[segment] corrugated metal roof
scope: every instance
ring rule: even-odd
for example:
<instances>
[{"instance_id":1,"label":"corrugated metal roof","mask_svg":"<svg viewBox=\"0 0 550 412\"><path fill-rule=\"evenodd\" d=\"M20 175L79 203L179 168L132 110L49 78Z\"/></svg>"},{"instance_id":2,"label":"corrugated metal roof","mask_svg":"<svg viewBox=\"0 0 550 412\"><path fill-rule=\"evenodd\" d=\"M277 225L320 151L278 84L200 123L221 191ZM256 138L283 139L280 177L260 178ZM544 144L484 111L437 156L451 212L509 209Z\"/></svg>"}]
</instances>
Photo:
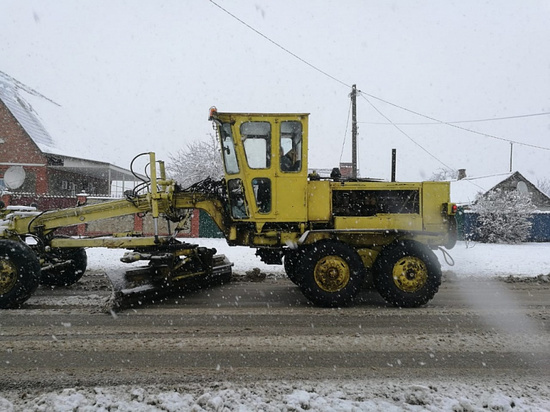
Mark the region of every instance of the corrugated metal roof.
<instances>
[{"instance_id":1,"label":"corrugated metal roof","mask_svg":"<svg viewBox=\"0 0 550 412\"><path fill-rule=\"evenodd\" d=\"M37 114L26 100L24 100L18 92L18 87L8 79L0 75L0 98L8 108L23 128L31 138L43 152L51 152L55 149L55 145L53 139L44 127L39 119Z\"/></svg>"}]
</instances>

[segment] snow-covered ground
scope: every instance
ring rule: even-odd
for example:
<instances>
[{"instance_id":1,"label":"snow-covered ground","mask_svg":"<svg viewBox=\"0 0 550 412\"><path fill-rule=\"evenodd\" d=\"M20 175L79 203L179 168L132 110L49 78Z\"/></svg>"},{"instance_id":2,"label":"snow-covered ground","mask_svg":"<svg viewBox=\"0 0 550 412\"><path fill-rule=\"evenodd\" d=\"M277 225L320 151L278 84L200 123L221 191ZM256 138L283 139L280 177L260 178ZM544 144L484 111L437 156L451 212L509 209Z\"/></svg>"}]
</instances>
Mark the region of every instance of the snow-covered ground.
<instances>
[{"instance_id":1,"label":"snow-covered ground","mask_svg":"<svg viewBox=\"0 0 550 412\"><path fill-rule=\"evenodd\" d=\"M385 380L302 382L259 382L247 384L230 382L190 385L173 388L156 386L134 387L68 388L41 394L30 399L8 400L0 395L0 411L106 411L110 410L125 411L316 411L550 411L550 386L546 383L510 380L506 382L480 379L469 382L448 381L428 382L389 379ZM489 278L513 276L518 277L535 277L542 275L542 280L547 281L550 273L550 244L492 245L459 242L450 252L455 264L451 266L441 252L437 252L445 274L482 280ZM228 247L222 239L195 239L196 243L209 247L214 247L234 262L234 272L243 273L256 267L274 277L284 276L283 267L264 265L254 255L254 250L240 247ZM125 266L119 262L121 251L91 248L88 252L90 270L116 272Z\"/></svg>"},{"instance_id":2,"label":"snow-covered ground","mask_svg":"<svg viewBox=\"0 0 550 412\"><path fill-rule=\"evenodd\" d=\"M428 411L438 412L442 411L463 412L486 411L514 412L518 411L541 412L550 410L550 391L547 385L526 385L522 387L518 384L505 385L493 382L460 383L439 381L435 384L420 383L389 379L382 382L368 379L364 381L286 382L261 382L249 384L221 383L209 385L193 385L176 388L144 387L132 387L72 388L44 394L15 405L0 397L0 410L8 412L29 411L54 411L58 412L81 411L126 411L130 412L161 411L196 411L233 411L298 412L302 411L339 412L379 411L384 412L409 411L413 412Z\"/></svg>"},{"instance_id":3,"label":"snow-covered ground","mask_svg":"<svg viewBox=\"0 0 550 412\"><path fill-rule=\"evenodd\" d=\"M446 261L442 251L435 251L441 263L443 272L451 272L459 277L488 278L512 276L521 277L531 277L550 274L550 243L527 243L515 245L473 243L474 242L458 242L456 246L448 252L452 260ZM202 239L189 239L189 243L194 243L211 248L216 248L219 254L225 254L234 265L233 270L238 273L243 273L257 267L262 271L276 277L285 277L282 265L267 265L261 262L259 258L255 256L255 249L244 247L229 247L224 239ZM98 249L88 249L89 269L117 271L128 267L119 260L122 254L120 250Z\"/></svg>"}]
</instances>

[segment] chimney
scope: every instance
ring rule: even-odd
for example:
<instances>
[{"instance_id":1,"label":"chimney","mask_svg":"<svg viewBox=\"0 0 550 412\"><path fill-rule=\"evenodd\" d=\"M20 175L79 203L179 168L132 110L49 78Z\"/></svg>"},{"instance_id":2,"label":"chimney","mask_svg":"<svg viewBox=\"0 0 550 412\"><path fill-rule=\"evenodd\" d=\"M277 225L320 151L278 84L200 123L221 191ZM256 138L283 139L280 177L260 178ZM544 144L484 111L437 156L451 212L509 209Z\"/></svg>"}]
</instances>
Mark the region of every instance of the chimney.
<instances>
[{"instance_id":1,"label":"chimney","mask_svg":"<svg viewBox=\"0 0 550 412\"><path fill-rule=\"evenodd\" d=\"M467 177L466 173L466 169L458 169L458 175L457 180L461 180Z\"/></svg>"}]
</instances>

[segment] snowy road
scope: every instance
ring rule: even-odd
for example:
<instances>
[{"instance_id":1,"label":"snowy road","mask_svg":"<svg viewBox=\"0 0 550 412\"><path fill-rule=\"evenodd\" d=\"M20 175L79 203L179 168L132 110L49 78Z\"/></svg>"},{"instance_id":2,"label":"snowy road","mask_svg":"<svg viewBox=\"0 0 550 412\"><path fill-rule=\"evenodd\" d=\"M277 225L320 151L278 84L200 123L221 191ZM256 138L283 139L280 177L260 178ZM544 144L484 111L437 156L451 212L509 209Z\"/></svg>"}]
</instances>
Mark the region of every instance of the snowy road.
<instances>
[{"instance_id":1,"label":"snowy road","mask_svg":"<svg viewBox=\"0 0 550 412\"><path fill-rule=\"evenodd\" d=\"M261 282L236 282L206 291L199 291L156 305L109 315L104 309L111 292L102 269L94 265L83 280L69 289L41 289L20 309L0 312L0 410L78 410L77 405L86 410L224 410L256 410L259 404L263 410L545 410L550 409L550 390L547 383L550 376L550 284L545 277L529 277L506 283L495 278L456 276L460 269L447 273L439 293L426 307L406 310L388 307L376 293L365 291L354 307L342 309L323 309L310 306L294 285L276 273Z\"/></svg>"},{"instance_id":2,"label":"snowy road","mask_svg":"<svg viewBox=\"0 0 550 412\"><path fill-rule=\"evenodd\" d=\"M310 306L295 286L285 279L269 279L262 282L238 282L206 291L194 292L181 299L112 315L102 313L101 304L108 298L108 290L89 286L97 282L97 277L86 277L81 288L71 293L78 300L59 306L53 304L54 298L65 299L66 290L41 290L25 309L1 312L0 361L4 372L0 378L0 387L7 389L57 388L75 384L87 386L160 383L164 384L228 379L253 382L264 379L334 379L399 377L436 379L454 377L465 380L483 377L550 378L550 285L531 282L508 283L492 281L459 282L455 279L446 281L435 299L425 308L404 310L388 307L374 292L365 292L356 307L341 309L321 309Z\"/></svg>"}]
</instances>

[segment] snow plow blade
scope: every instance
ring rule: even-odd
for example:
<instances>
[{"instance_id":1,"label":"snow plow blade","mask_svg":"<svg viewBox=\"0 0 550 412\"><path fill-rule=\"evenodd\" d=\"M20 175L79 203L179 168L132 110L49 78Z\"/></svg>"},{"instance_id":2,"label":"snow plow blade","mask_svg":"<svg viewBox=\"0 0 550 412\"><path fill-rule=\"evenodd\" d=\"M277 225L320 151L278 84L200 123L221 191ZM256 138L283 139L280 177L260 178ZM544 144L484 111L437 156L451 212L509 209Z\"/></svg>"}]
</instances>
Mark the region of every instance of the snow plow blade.
<instances>
[{"instance_id":1,"label":"snow plow blade","mask_svg":"<svg viewBox=\"0 0 550 412\"><path fill-rule=\"evenodd\" d=\"M130 308L138 308L147 305L162 303L168 299L182 297L187 293L198 290L211 288L229 282L232 274L232 264L225 255L215 255L216 249L200 248L196 245L192 245L193 254L182 259L170 253L150 255L145 253L129 252L120 260L127 262L140 260L144 257L151 260L148 265L127 270L121 283L121 278L109 278L113 287L113 292L106 308L110 311L118 311Z\"/></svg>"}]
</instances>

